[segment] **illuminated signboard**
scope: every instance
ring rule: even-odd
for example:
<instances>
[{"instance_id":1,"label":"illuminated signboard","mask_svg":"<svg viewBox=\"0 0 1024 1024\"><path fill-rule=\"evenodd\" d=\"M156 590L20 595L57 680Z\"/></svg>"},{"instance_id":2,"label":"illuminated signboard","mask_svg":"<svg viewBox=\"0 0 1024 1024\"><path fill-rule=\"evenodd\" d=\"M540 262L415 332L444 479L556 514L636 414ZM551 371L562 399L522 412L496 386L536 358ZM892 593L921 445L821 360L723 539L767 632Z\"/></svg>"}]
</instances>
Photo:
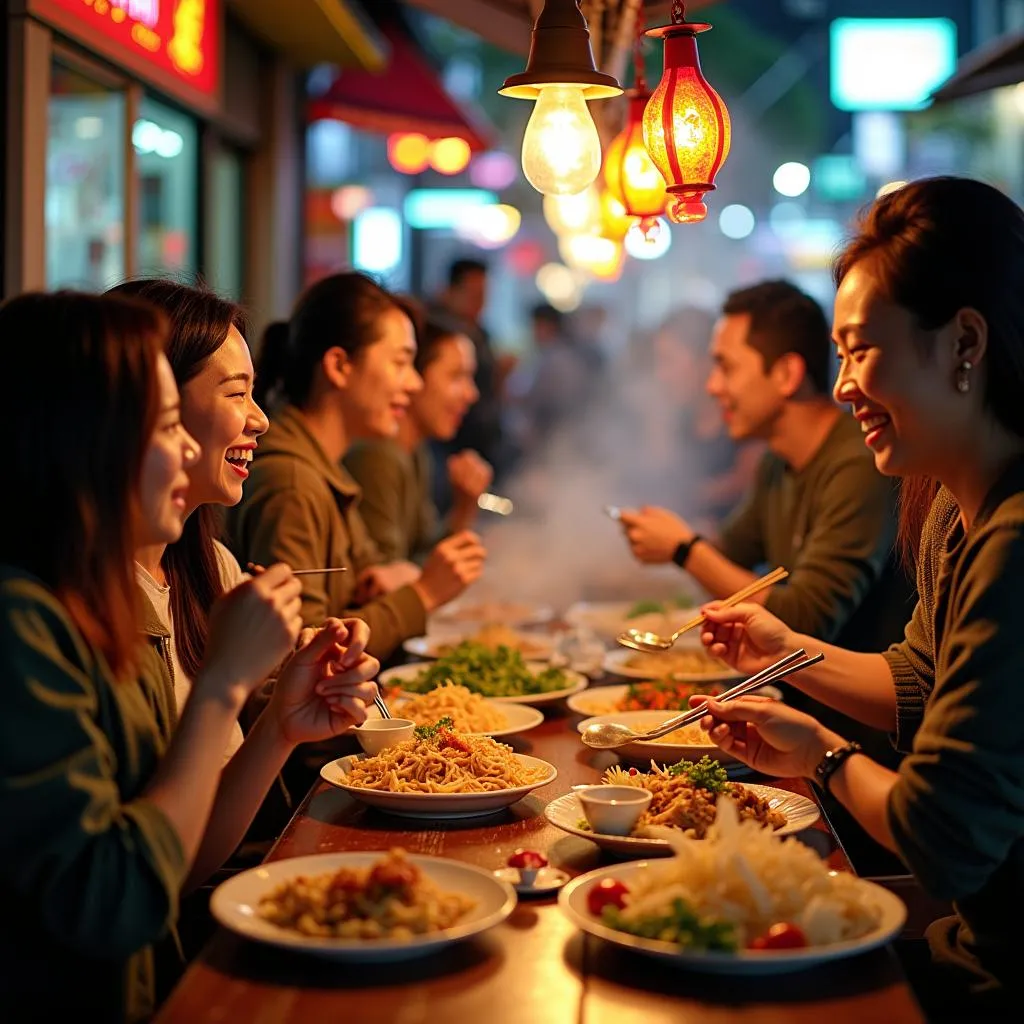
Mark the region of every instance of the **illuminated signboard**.
<instances>
[{"instance_id":1,"label":"illuminated signboard","mask_svg":"<svg viewBox=\"0 0 1024 1024\"><path fill-rule=\"evenodd\" d=\"M830 90L832 103L841 110L850 111L881 110L900 111L921 109L929 104L930 96L955 72L957 59L957 31L955 23L945 18L884 18L874 19L840 18L832 22L830 28Z\"/></svg>"},{"instance_id":2,"label":"illuminated signboard","mask_svg":"<svg viewBox=\"0 0 1024 1024\"><path fill-rule=\"evenodd\" d=\"M219 86L221 0L30 0L33 11L62 30L77 37L112 60L150 77L171 91L178 91L173 87L184 85L189 92L215 99Z\"/></svg>"}]
</instances>

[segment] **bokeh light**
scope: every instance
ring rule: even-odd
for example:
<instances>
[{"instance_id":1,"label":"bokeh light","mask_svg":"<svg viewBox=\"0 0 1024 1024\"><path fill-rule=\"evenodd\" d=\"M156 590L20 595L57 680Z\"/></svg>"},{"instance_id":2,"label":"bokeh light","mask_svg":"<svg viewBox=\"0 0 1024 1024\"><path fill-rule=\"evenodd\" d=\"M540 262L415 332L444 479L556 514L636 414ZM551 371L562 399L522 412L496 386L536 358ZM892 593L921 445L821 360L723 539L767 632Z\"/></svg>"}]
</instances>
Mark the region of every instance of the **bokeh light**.
<instances>
[{"instance_id":1,"label":"bokeh light","mask_svg":"<svg viewBox=\"0 0 1024 1024\"><path fill-rule=\"evenodd\" d=\"M719 227L723 235L730 239L739 240L747 237L753 232L756 222L753 212L743 204L731 204L723 208L719 216Z\"/></svg>"},{"instance_id":2,"label":"bokeh light","mask_svg":"<svg viewBox=\"0 0 1024 1024\"><path fill-rule=\"evenodd\" d=\"M426 170L430 163L431 144L427 136L417 133L397 133L389 136L387 142L387 153L390 164L397 172L408 174L416 174Z\"/></svg>"},{"instance_id":3,"label":"bokeh light","mask_svg":"<svg viewBox=\"0 0 1024 1024\"><path fill-rule=\"evenodd\" d=\"M803 194L809 188L811 177L810 169L804 164L799 162L787 162L779 166L773 174L773 186L778 193L790 198L794 198Z\"/></svg>"},{"instance_id":4,"label":"bokeh light","mask_svg":"<svg viewBox=\"0 0 1024 1024\"><path fill-rule=\"evenodd\" d=\"M447 137L435 141L429 147L429 162L431 167L439 173L450 176L461 173L468 166L471 156L471 149L467 141L458 137Z\"/></svg>"}]
</instances>

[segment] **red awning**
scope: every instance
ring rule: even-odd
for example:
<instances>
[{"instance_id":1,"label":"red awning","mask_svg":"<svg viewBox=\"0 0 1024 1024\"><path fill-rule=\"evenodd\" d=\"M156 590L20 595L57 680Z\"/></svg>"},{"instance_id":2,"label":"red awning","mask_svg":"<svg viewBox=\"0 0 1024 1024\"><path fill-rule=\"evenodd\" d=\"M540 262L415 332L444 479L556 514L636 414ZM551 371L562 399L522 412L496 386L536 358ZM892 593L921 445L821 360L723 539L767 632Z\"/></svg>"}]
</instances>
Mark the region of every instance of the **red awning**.
<instances>
[{"instance_id":1,"label":"red awning","mask_svg":"<svg viewBox=\"0 0 1024 1024\"><path fill-rule=\"evenodd\" d=\"M342 71L324 94L311 100L308 106L309 120L336 119L367 131L379 133L419 132L431 138L462 137L474 151L485 151L494 145L493 133L478 116L463 109L445 90L436 72L419 52L414 42L399 28L389 24L381 29L390 44L391 54L387 66L379 75L356 69Z\"/></svg>"}]
</instances>

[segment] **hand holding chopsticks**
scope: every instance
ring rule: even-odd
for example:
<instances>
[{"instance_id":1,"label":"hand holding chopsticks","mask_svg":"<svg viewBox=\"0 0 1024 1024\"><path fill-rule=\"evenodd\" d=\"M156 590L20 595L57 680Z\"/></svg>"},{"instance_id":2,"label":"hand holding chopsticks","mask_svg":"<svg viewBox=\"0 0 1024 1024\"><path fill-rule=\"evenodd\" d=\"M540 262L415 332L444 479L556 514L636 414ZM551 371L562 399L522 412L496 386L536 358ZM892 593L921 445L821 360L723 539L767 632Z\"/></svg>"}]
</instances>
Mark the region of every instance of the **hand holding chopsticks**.
<instances>
[{"instance_id":1,"label":"hand holding chopsticks","mask_svg":"<svg viewBox=\"0 0 1024 1024\"><path fill-rule=\"evenodd\" d=\"M618 636L617 641L621 645L642 651L662 651L670 649L683 634L704 624L706 620L703 611L683 625L668 637L649 631L630 629ZM778 567L724 600L721 607L731 607L749 599L753 595L779 582L788 576L788 570Z\"/></svg>"}]
</instances>

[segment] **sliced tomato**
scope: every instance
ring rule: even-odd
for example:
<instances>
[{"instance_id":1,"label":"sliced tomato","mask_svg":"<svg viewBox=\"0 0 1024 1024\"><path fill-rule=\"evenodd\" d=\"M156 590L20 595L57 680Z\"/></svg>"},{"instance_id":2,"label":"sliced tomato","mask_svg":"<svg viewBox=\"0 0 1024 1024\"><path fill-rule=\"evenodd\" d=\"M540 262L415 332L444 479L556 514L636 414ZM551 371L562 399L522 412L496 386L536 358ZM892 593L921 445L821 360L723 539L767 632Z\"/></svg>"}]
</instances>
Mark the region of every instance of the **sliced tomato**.
<instances>
[{"instance_id":1,"label":"sliced tomato","mask_svg":"<svg viewBox=\"0 0 1024 1024\"><path fill-rule=\"evenodd\" d=\"M621 909L625 906L625 899L629 891L627 886L621 881L607 877L601 881L590 890L587 896L588 911L595 916L600 916L605 906L611 905Z\"/></svg>"},{"instance_id":2,"label":"sliced tomato","mask_svg":"<svg viewBox=\"0 0 1024 1024\"><path fill-rule=\"evenodd\" d=\"M809 945L806 935L799 926L790 922L780 922L771 926L765 934L757 937L750 944L750 949L761 950L778 950L804 948Z\"/></svg>"}]
</instances>

